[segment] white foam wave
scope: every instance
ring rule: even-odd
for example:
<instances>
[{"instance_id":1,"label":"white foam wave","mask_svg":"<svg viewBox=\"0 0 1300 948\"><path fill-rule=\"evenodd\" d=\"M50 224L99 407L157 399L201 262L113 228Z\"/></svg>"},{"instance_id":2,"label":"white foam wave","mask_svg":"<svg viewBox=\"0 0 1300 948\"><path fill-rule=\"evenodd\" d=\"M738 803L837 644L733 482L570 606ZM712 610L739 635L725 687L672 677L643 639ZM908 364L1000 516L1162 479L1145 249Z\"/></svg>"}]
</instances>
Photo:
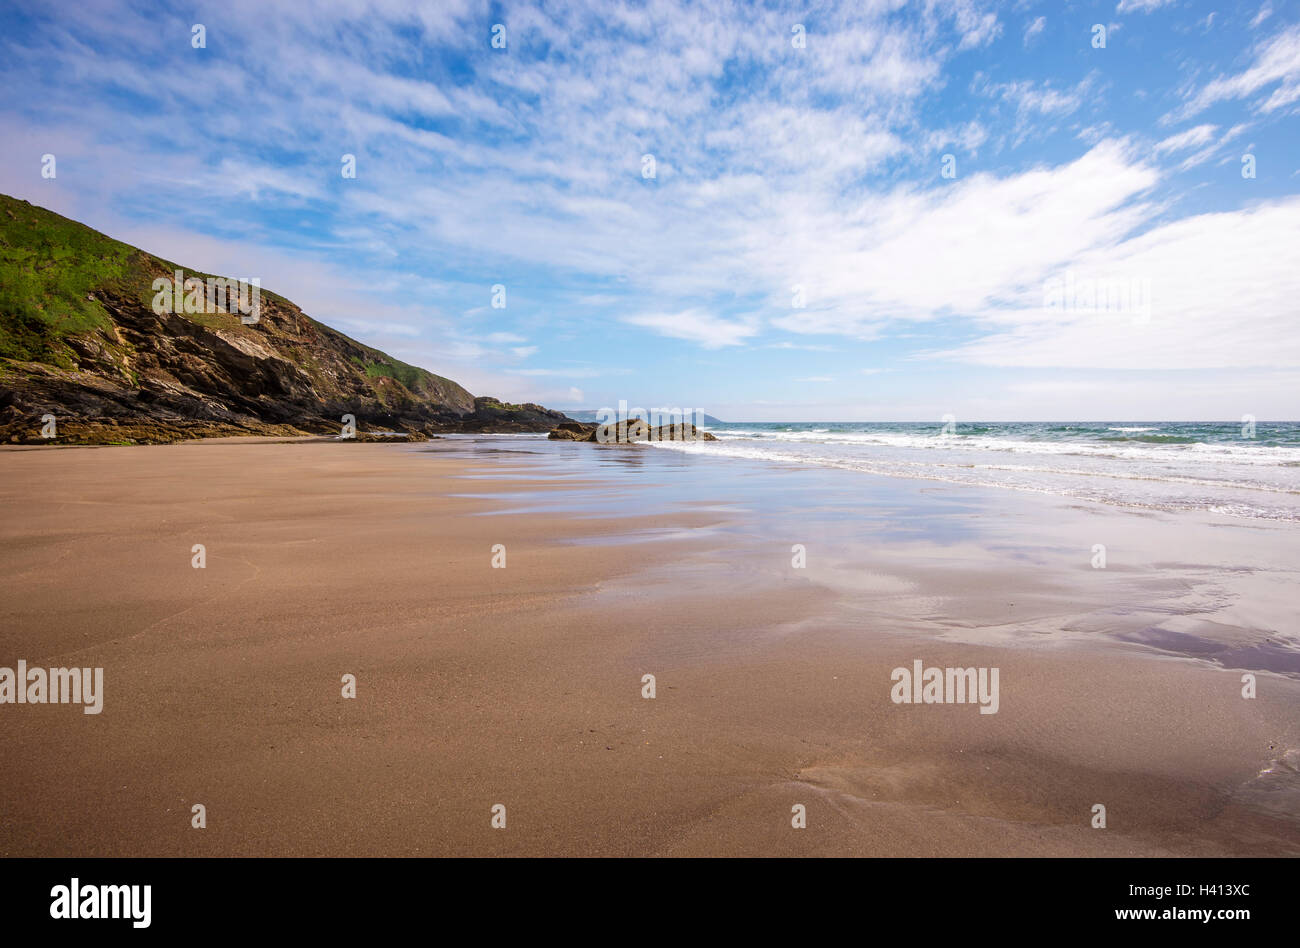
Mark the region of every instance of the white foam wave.
<instances>
[{"instance_id":1,"label":"white foam wave","mask_svg":"<svg viewBox=\"0 0 1300 948\"><path fill-rule=\"evenodd\" d=\"M1134 463L1134 458L1086 451L1078 465L1014 464L971 456L969 445L957 446L952 438L943 439L951 454L915 450L914 435L874 435L816 442L804 437L751 439L730 437L714 442L659 442L653 446L692 453L801 465L836 468L880 475L925 479L972 486L1005 488L1086 499L1115 505L1167 510L1195 510L1255 519L1300 521L1300 473L1295 469L1263 468L1212 453L1194 464L1194 471L1179 470L1167 463ZM1034 451L1040 455L1079 454L1070 450ZM1033 447L1078 448L1060 444ZM1144 462L1151 462L1151 454L1137 456Z\"/></svg>"},{"instance_id":2,"label":"white foam wave","mask_svg":"<svg viewBox=\"0 0 1300 948\"><path fill-rule=\"evenodd\" d=\"M1200 455L1249 464L1275 466L1300 463L1300 448L1272 446L1249 442L1236 444L1118 442L1092 443L1076 441L1031 441L961 434L945 436L937 432L928 435L888 432L835 432L819 429L811 431L714 430L714 434L721 440L749 439L764 442L820 443L971 452L999 452L1015 454L1066 455L1138 459L1159 457L1180 458L1189 455Z\"/></svg>"}]
</instances>

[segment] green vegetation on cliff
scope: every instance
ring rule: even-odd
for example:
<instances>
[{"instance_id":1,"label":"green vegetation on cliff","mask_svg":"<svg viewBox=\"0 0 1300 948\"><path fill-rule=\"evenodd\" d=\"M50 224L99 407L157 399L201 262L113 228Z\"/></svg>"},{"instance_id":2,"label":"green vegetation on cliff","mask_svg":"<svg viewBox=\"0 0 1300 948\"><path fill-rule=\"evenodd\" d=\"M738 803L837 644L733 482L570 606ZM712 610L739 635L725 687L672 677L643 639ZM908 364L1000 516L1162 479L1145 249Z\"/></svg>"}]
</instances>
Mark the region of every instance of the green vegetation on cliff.
<instances>
[{"instance_id":1,"label":"green vegetation on cliff","mask_svg":"<svg viewBox=\"0 0 1300 948\"><path fill-rule=\"evenodd\" d=\"M72 355L61 342L67 335L112 325L103 304L92 298L94 290L107 287L122 289L132 282L132 256L141 256L138 250L60 216L5 195L0 195L0 314L0 357L53 364L67 369L73 365Z\"/></svg>"}]
</instances>

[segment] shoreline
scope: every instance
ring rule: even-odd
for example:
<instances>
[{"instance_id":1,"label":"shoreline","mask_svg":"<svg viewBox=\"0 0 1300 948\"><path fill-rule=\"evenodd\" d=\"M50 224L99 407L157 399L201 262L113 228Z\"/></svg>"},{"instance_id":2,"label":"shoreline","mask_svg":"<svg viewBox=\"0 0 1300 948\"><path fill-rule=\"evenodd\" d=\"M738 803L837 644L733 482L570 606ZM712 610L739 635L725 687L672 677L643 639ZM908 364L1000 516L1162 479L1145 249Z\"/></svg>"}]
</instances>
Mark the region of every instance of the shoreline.
<instances>
[{"instance_id":1,"label":"shoreline","mask_svg":"<svg viewBox=\"0 0 1300 948\"><path fill-rule=\"evenodd\" d=\"M13 450L0 463L0 494L15 514L3 529L4 631L0 661L104 666L104 712L92 718L70 708L0 708L2 753L21 764L0 794L0 853L7 855L798 855L1276 855L1300 853L1293 793L1299 679L1258 669L1259 697L1241 699L1240 672L1154 651L1100 629L1148 628L1147 618L1106 608L1190 606L1175 633L1208 641L1207 623L1264 629L1278 612L1287 545L1264 552L1254 530L1083 509L1025 535L1046 508L1008 493L866 485L818 472L767 472L743 463L722 473L690 459L521 451L489 436L331 452L307 438L269 451L248 451L266 439L216 439L89 456ZM1001 706L995 715L967 706L893 705L889 672L919 659L929 666L1001 668ZM1104 574L1070 565L1098 529L1122 552ZM1188 563L1177 569L1138 563L1143 536L1157 549L1176 536ZM508 831L489 828L492 804L508 805ZM807 805L808 830L790 830L790 805ZM1198 584L1222 586L1225 603L1199 602ZM782 500L786 484L839 486ZM189 828L193 802L208 806L208 829ZM340 698L341 674L357 674L357 699ZM192 569L190 547L206 538L207 567ZM790 568L793 543L809 548L806 569ZM1107 806L1108 828L1091 829L1091 806ZM507 546L507 568L491 568L494 543ZM657 697L641 698L643 674L656 675ZM1229 638L1224 647L1245 655L1256 642Z\"/></svg>"}]
</instances>

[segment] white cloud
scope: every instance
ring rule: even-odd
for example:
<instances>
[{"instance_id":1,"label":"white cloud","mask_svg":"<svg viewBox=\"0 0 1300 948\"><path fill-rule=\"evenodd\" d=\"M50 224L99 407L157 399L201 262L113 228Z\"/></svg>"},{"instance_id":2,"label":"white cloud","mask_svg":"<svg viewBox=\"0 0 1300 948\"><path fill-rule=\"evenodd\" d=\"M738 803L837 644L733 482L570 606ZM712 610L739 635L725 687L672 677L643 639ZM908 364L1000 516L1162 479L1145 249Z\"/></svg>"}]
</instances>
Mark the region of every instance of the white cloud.
<instances>
[{"instance_id":1,"label":"white cloud","mask_svg":"<svg viewBox=\"0 0 1300 948\"><path fill-rule=\"evenodd\" d=\"M1171 122L1194 115L1219 102L1247 97L1274 83L1279 84L1269 97L1254 104L1258 112L1268 113L1300 100L1300 26L1295 26L1277 34L1257 47L1255 61L1248 69L1235 75L1215 79L1193 94L1183 107L1165 118Z\"/></svg>"},{"instance_id":2,"label":"white cloud","mask_svg":"<svg viewBox=\"0 0 1300 948\"><path fill-rule=\"evenodd\" d=\"M1160 8L1171 4L1174 0L1121 0L1115 9L1118 14L1134 12L1149 13Z\"/></svg>"},{"instance_id":3,"label":"white cloud","mask_svg":"<svg viewBox=\"0 0 1300 948\"><path fill-rule=\"evenodd\" d=\"M1015 105L1019 114L1034 113L1049 115L1067 115L1077 110L1083 103L1095 79L1091 74L1071 89L1063 90L1053 89L1046 81L1024 80L1001 83L983 83L977 90L982 94L999 97Z\"/></svg>"},{"instance_id":4,"label":"white cloud","mask_svg":"<svg viewBox=\"0 0 1300 948\"><path fill-rule=\"evenodd\" d=\"M954 182L950 188L924 192L901 189L838 221L826 212L808 232L773 244L764 266L775 273L794 253L803 258L805 270L817 274L808 308L773 318L773 325L796 332L833 332L869 338L880 333L883 324L984 313L1000 299L1014 298L1022 286L1039 286L1051 271L1096 247L1111 244L1143 221L1148 209L1133 201L1158 180L1154 169L1131 159L1125 145L1108 141L1068 165L1037 169L1002 179L984 173Z\"/></svg>"},{"instance_id":5,"label":"white cloud","mask_svg":"<svg viewBox=\"0 0 1300 948\"><path fill-rule=\"evenodd\" d=\"M1234 126L1216 140L1210 135L1211 143L1195 152L1182 161L1179 167L1179 171L1185 171L1205 163L1220 154L1223 147L1240 136L1241 133L1252 127L1252 123L1243 123ZM1171 138L1176 139L1181 136L1174 136Z\"/></svg>"},{"instance_id":6,"label":"white cloud","mask_svg":"<svg viewBox=\"0 0 1300 948\"><path fill-rule=\"evenodd\" d=\"M1023 44L1028 47L1033 40L1045 31L1046 23L1046 16L1039 16L1027 25L1023 35Z\"/></svg>"},{"instance_id":7,"label":"white cloud","mask_svg":"<svg viewBox=\"0 0 1300 948\"><path fill-rule=\"evenodd\" d=\"M1136 308L1126 312L1043 310L1043 294L1024 293L1020 306L990 314L989 324L1007 324L987 337L944 353L945 357L987 365L1121 369L1288 368L1300 367L1300 335L1295 332L1296 300L1300 298L1300 196L1260 204L1248 210L1199 215L1157 227L1141 235L1084 253L1069 264L1077 279L1145 280L1149 287L1150 314L1144 317Z\"/></svg>"},{"instance_id":8,"label":"white cloud","mask_svg":"<svg viewBox=\"0 0 1300 948\"><path fill-rule=\"evenodd\" d=\"M1209 124L1202 124L1167 138L1158 143L1154 148L1157 154L1188 149L1202 145L1212 139L1217 126Z\"/></svg>"},{"instance_id":9,"label":"white cloud","mask_svg":"<svg viewBox=\"0 0 1300 948\"><path fill-rule=\"evenodd\" d=\"M954 144L966 152L974 154L988 139L989 135L987 128L977 121L972 120L960 126L951 127L934 131L927 137L925 151L934 152Z\"/></svg>"},{"instance_id":10,"label":"white cloud","mask_svg":"<svg viewBox=\"0 0 1300 948\"><path fill-rule=\"evenodd\" d=\"M711 349L743 344L745 340L757 334L758 328L753 324L729 321L715 317L699 310L688 310L675 313L652 313L624 317L623 322L648 328L669 337L687 340Z\"/></svg>"},{"instance_id":11,"label":"white cloud","mask_svg":"<svg viewBox=\"0 0 1300 948\"><path fill-rule=\"evenodd\" d=\"M981 16L963 35L959 45L959 49L968 49L986 46L995 40L1002 33L1002 28L995 14L989 13Z\"/></svg>"}]
</instances>

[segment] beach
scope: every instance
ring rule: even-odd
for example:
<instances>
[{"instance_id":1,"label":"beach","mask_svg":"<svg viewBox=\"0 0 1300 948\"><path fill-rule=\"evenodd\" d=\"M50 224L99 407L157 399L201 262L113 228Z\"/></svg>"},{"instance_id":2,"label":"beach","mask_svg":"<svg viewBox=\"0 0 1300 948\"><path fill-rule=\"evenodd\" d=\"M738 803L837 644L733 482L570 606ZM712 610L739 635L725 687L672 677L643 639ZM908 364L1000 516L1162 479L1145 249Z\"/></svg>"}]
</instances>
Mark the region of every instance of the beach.
<instances>
[{"instance_id":1,"label":"beach","mask_svg":"<svg viewBox=\"0 0 1300 948\"><path fill-rule=\"evenodd\" d=\"M1293 625L1297 534L1294 522L1112 506L1078 498L819 467L652 447L556 443L537 436L477 435L405 445L241 438L138 447L0 449L0 665L103 668L102 712L58 704L0 705L0 854L7 856L589 856L1247 856L1300 854L1300 665ZM921 667L997 669L997 711L972 703L893 701L894 672Z\"/></svg>"}]
</instances>

